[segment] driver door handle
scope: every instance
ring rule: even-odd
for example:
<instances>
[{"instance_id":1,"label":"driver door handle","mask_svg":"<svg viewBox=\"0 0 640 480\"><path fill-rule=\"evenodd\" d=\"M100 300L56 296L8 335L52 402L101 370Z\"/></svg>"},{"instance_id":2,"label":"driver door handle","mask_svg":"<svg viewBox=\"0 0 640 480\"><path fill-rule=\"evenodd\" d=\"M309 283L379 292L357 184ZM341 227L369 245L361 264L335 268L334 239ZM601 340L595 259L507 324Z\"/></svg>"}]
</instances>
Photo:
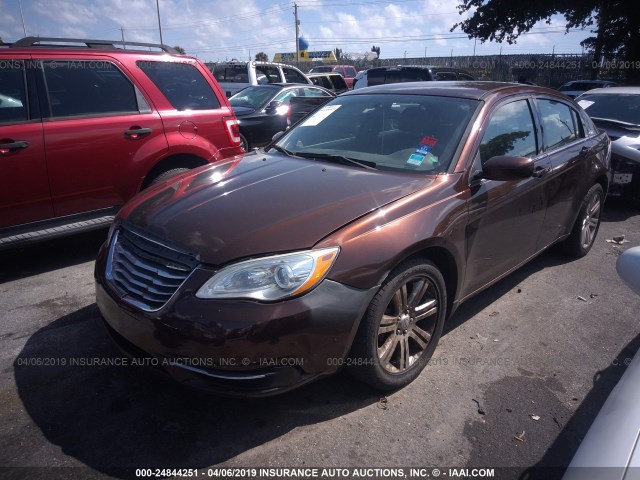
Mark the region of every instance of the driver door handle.
<instances>
[{"instance_id":1,"label":"driver door handle","mask_svg":"<svg viewBox=\"0 0 640 480\"><path fill-rule=\"evenodd\" d=\"M127 130L124 132L125 136L126 136L132 139L137 139L147 135L151 133L153 129L149 128L140 128L132 127L131 129Z\"/></svg>"},{"instance_id":2,"label":"driver door handle","mask_svg":"<svg viewBox=\"0 0 640 480\"><path fill-rule=\"evenodd\" d=\"M26 141L18 140L20 141L15 141L7 143L0 144L0 155L4 155L15 152L15 151L27 148L30 144Z\"/></svg>"}]
</instances>

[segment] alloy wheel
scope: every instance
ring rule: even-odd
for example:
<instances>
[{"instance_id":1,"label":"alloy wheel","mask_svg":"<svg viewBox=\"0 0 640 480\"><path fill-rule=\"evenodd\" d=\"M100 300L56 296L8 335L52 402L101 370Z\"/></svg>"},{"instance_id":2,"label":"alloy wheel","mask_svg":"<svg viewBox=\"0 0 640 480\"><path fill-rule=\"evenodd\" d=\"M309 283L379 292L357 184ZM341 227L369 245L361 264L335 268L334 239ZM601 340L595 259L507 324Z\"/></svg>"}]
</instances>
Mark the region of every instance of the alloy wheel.
<instances>
[{"instance_id":1,"label":"alloy wheel","mask_svg":"<svg viewBox=\"0 0 640 480\"><path fill-rule=\"evenodd\" d=\"M439 317L438 292L434 283L426 275L418 275L408 279L397 289L386 308L379 323L377 352L380 364L385 371L392 373L402 373L413 366L430 344Z\"/></svg>"},{"instance_id":2,"label":"alloy wheel","mask_svg":"<svg viewBox=\"0 0 640 480\"><path fill-rule=\"evenodd\" d=\"M593 242L599 225L601 209L601 197L595 193L590 200L587 206L585 215L582 223L581 234L581 244L584 249L589 248Z\"/></svg>"}]
</instances>

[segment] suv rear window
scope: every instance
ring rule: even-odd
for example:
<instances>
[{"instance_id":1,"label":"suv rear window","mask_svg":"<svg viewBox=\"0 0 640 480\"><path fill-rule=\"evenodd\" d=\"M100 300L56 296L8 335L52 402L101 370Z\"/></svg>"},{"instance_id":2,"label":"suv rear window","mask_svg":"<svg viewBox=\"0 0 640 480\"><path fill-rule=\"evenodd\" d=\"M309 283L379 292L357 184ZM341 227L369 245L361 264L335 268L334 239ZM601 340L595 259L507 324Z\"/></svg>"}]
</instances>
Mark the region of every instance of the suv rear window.
<instances>
[{"instance_id":1,"label":"suv rear window","mask_svg":"<svg viewBox=\"0 0 640 480\"><path fill-rule=\"evenodd\" d=\"M24 62L20 60L0 62L0 123L23 121L28 120L26 104L27 106L26 98L24 72Z\"/></svg>"},{"instance_id":2,"label":"suv rear window","mask_svg":"<svg viewBox=\"0 0 640 480\"><path fill-rule=\"evenodd\" d=\"M50 107L50 115L54 117L62 117L82 115L93 115L118 114L138 112L138 105L134 86L122 72L112 63L105 61L84 61L72 60L68 61L52 60L42 61Z\"/></svg>"},{"instance_id":3,"label":"suv rear window","mask_svg":"<svg viewBox=\"0 0 640 480\"><path fill-rule=\"evenodd\" d=\"M220 108L220 104L215 93L207 81L194 65L186 63L148 61L140 61L136 63L161 91L176 110L204 110Z\"/></svg>"}]
</instances>

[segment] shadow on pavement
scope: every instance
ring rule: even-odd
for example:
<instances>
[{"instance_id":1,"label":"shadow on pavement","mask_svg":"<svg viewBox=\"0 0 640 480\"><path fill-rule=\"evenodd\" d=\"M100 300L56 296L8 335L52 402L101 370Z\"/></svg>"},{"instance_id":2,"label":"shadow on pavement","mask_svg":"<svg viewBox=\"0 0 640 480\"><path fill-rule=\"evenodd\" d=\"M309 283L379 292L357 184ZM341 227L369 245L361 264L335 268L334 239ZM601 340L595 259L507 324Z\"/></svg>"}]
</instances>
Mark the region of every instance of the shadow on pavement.
<instances>
[{"instance_id":1,"label":"shadow on pavement","mask_svg":"<svg viewBox=\"0 0 640 480\"><path fill-rule=\"evenodd\" d=\"M106 240L108 229L103 228L94 231L73 235L44 242L0 251L0 264L2 268L0 272L0 284L5 282L12 281L50 271L95 260L100 246Z\"/></svg>"},{"instance_id":2,"label":"shadow on pavement","mask_svg":"<svg viewBox=\"0 0 640 480\"><path fill-rule=\"evenodd\" d=\"M593 378L593 387L586 396L559 434L542 459L536 464L522 474L520 480L552 480L556 479L560 480L586 434L610 394L626 370L625 359L632 359L640 349L640 336L637 336L625 346L606 369L596 372Z\"/></svg>"},{"instance_id":3,"label":"shadow on pavement","mask_svg":"<svg viewBox=\"0 0 640 480\"><path fill-rule=\"evenodd\" d=\"M60 447L64 453L103 473L120 478L135 478L135 468L203 468L222 462L289 432L299 426L320 423L349 413L378 401L381 395L359 383L351 381L346 375L338 375L278 397L262 399L232 399L217 397L182 386L144 366L111 366L100 364L122 358L122 354L114 347L101 321L97 307L93 304L56 320L32 335L14 363L14 373L19 396L27 412L49 442ZM9 442L8 458L20 458L20 442ZM49 366L29 366L30 359L48 359ZM69 365L73 360L84 362L89 365Z\"/></svg>"}]
</instances>

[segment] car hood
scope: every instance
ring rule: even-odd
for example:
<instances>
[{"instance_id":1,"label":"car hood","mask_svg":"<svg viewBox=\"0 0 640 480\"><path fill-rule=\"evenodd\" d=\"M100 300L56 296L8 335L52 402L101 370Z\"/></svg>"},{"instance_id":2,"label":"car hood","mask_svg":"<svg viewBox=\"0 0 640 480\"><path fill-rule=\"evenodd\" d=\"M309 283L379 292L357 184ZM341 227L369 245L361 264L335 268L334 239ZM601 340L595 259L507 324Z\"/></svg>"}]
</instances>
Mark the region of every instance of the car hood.
<instances>
[{"instance_id":1,"label":"car hood","mask_svg":"<svg viewBox=\"0 0 640 480\"><path fill-rule=\"evenodd\" d=\"M326 236L363 215L433 184L435 177L368 170L355 167L288 157L282 154L259 151L189 172L144 191L120 209L119 219L158 239L196 253L202 262L214 265L221 265L236 259L271 253L310 248Z\"/></svg>"},{"instance_id":2,"label":"car hood","mask_svg":"<svg viewBox=\"0 0 640 480\"><path fill-rule=\"evenodd\" d=\"M597 126L605 130L611 139L612 153L616 154L630 161L640 164L640 131L633 130L600 122L594 121Z\"/></svg>"}]
</instances>

